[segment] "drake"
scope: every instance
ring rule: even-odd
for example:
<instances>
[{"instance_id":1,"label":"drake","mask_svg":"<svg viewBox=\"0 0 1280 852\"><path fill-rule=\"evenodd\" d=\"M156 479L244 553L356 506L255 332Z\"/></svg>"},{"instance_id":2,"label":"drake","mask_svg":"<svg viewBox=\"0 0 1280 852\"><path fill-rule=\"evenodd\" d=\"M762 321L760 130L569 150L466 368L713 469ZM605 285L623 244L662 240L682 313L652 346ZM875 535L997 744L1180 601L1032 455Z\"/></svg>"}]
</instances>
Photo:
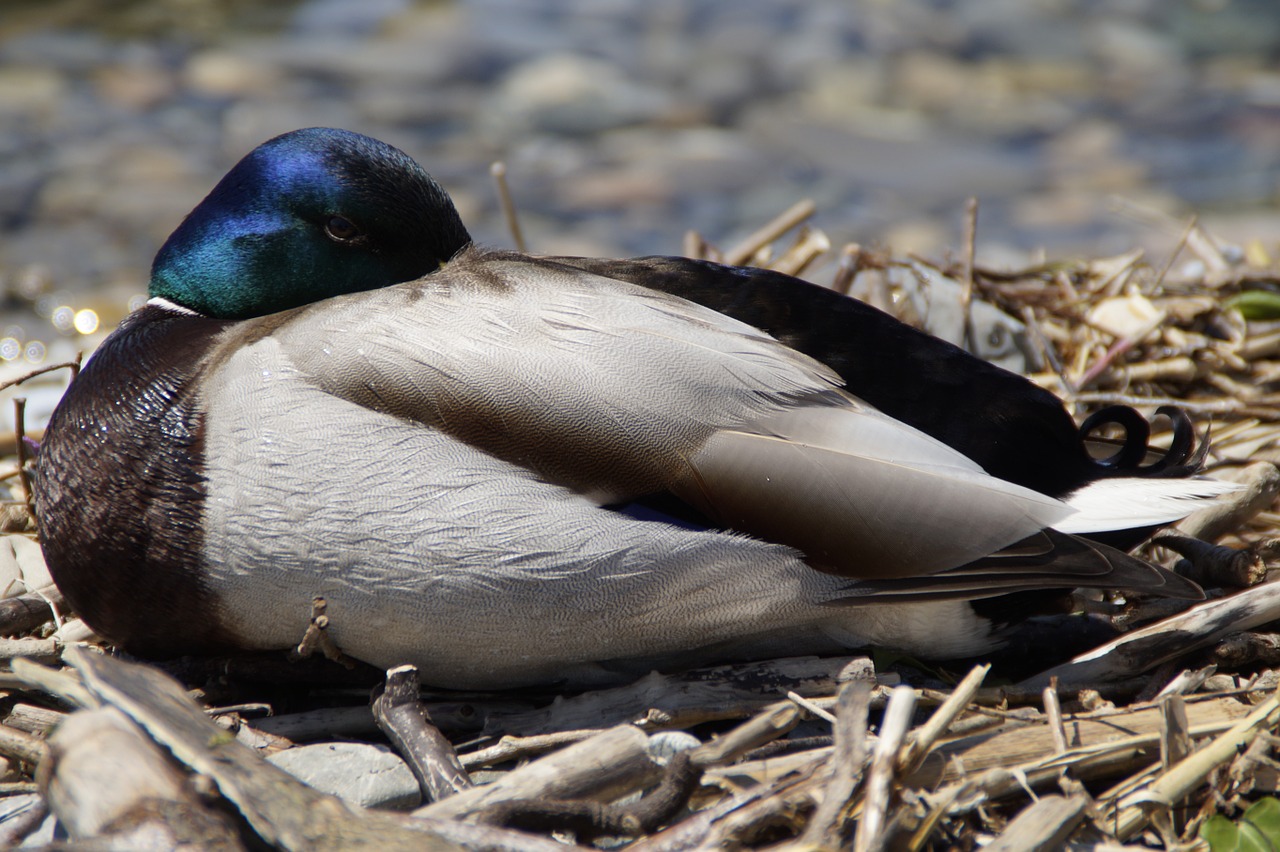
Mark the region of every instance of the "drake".
<instances>
[{"instance_id":1,"label":"drake","mask_svg":"<svg viewBox=\"0 0 1280 852\"><path fill-rule=\"evenodd\" d=\"M1094 462L1083 434L1052 395L860 303L780 274L669 257L623 261L536 257L475 247L446 193L405 153L349 131L314 128L281 135L249 153L176 229L154 260L148 304L125 320L91 358L58 407L40 450L35 491L47 563L69 602L98 633L143 656L294 646L305 632L315 595L327 598L331 637L345 653L380 667L413 662L435 686L483 687L611 681L658 666L883 644L937 659L988 652L1001 635L970 601L1086 586L1197 598L1195 584L1081 535L1120 535L1178 518L1230 486L1191 477L1202 460L1181 414L1176 446L1147 466L1145 421L1124 409L1103 415L1127 428L1120 453Z\"/></svg>"}]
</instances>

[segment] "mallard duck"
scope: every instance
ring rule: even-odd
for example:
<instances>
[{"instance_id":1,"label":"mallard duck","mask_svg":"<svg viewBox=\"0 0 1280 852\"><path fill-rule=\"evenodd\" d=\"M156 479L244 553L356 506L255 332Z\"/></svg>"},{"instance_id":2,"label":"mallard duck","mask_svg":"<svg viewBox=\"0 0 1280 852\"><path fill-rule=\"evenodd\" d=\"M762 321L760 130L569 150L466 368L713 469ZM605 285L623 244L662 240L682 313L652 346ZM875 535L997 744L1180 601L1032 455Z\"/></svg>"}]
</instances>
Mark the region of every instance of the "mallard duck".
<instances>
[{"instance_id":1,"label":"mallard duck","mask_svg":"<svg viewBox=\"0 0 1280 852\"><path fill-rule=\"evenodd\" d=\"M776 273L667 257L622 261L533 256L475 246L447 194L401 150L349 131L315 128L280 135L248 153L179 226L155 257L148 304L128 317L94 354L53 415L39 454L35 493L47 563L70 604L100 634L143 656L292 647L306 632L314 596L327 599L331 638L348 655L379 666L416 663L425 681L448 688L607 682L655 667L882 644L935 659L986 653L1001 642L1000 626L972 603L1020 592L1100 587L1196 598L1194 583L1082 535L1136 530L1176 519L1229 487L1192 476L1201 462L1185 427L1175 447L1146 466L1145 422L1118 411L1104 416L1129 430L1119 454L1094 462L1076 425L1052 395L856 301Z\"/></svg>"}]
</instances>

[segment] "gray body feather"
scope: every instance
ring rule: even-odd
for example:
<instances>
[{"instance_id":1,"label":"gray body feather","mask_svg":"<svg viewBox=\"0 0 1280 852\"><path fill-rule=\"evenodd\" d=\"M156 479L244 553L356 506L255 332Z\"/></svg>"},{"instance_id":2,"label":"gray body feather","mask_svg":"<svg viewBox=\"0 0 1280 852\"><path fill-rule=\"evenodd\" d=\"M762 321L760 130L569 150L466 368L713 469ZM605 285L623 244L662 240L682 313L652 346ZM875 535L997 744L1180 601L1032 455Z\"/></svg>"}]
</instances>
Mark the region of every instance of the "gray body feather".
<instances>
[{"instance_id":1,"label":"gray body feather","mask_svg":"<svg viewBox=\"0 0 1280 852\"><path fill-rule=\"evenodd\" d=\"M425 279L233 326L213 350L199 388L206 416L207 492L203 554L224 626L261 647L285 647L302 636L313 595L328 598L334 638L347 653L380 665L414 662L429 680L476 687L592 676L595 662L638 658L696 662L698 649L782 645L800 651L885 640L898 646L904 620L947 618L918 651L951 656L982 651L990 638L954 602L856 607L832 606L852 580L813 569L797 549L735 533L694 530L634 519L600 507L668 487L724 515L750 514L764 528L806 518L834 552L842 541L862 550L834 554L849 575L898 576L945 570L1007 546L1071 513L1063 503L985 475L958 452L837 392L827 369L722 314L620 282L518 261L468 256Z\"/></svg>"}]
</instances>

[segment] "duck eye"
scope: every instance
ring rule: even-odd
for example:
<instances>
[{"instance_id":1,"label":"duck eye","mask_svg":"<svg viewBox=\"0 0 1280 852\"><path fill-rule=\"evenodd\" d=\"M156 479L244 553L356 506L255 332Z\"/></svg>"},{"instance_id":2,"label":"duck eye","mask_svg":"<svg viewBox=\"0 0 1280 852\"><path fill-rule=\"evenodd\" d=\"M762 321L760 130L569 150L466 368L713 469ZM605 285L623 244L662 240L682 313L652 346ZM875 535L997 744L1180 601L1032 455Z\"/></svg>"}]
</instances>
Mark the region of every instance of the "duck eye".
<instances>
[{"instance_id":1,"label":"duck eye","mask_svg":"<svg viewBox=\"0 0 1280 852\"><path fill-rule=\"evenodd\" d=\"M348 219L342 216L335 215L328 218L325 224L326 234L335 240L344 242L352 240L361 234L358 227Z\"/></svg>"}]
</instances>

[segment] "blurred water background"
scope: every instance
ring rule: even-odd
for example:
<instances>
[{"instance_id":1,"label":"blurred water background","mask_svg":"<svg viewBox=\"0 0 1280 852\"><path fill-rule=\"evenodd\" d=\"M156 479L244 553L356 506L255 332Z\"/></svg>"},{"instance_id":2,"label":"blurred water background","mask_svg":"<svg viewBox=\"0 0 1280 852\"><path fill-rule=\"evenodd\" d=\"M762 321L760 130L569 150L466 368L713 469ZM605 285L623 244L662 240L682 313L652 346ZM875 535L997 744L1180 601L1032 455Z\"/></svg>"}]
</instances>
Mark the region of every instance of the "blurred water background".
<instances>
[{"instance_id":1,"label":"blurred water background","mask_svg":"<svg viewBox=\"0 0 1280 852\"><path fill-rule=\"evenodd\" d=\"M727 245L805 196L818 203L818 224L834 239L940 256L959 247L964 198L980 198L979 257L996 264L1047 256L1105 255L1143 246L1157 258L1173 249L1186 217L1195 212L1220 237L1239 246L1257 240L1274 254L1280 239L1280 5L1271 0L818 0L301 0L0 0L0 380L90 346L144 294L150 259L169 231L239 157L270 135L306 125L336 125L383 138L415 156L453 195L477 239L510 246L487 169L492 160L505 160L527 240L534 251L610 255L678 252L686 228ZM35 404L36 421L54 396Z\"/></svg>"}]
</instances>

